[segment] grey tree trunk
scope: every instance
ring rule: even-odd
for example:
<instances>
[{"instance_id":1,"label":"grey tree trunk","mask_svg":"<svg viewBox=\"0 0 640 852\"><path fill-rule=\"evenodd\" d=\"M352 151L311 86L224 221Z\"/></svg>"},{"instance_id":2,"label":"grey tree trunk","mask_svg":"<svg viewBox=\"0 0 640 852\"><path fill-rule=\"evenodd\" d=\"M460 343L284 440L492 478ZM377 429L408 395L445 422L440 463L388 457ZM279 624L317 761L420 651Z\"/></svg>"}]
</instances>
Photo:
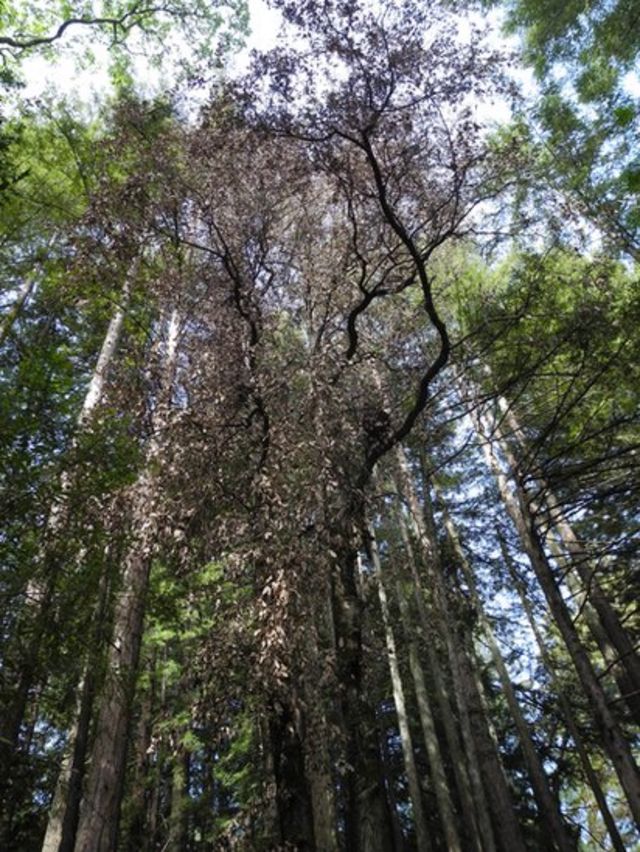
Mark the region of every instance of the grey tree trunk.
<instances>
[{"instance_id":1,"label":"grey tree trunk","mask_svg":"<svg viewBox=\"0 0 640 852\"><path fill-rule=\"evenodd\" d=\"M462 548L455 528L444 504L440 500L448 536L468 586L471 599L487 642L509 709L514 721L540 813L549 828L554 845L561 852L572 852L577 847L568 832L556 799L553 795L533 742L530 730L520 708L508 671L491 625L486 613L475 582L475 577Z\"/></svg>"},{"instance_id":2,"label":"grey tree trunk","mask_svg":"<svg viewBox=\"0 0 640 852\"><path fill-rule=\"evenodd\" d=\"M400 488L407 503L412 530L420 548L432 592L433 614L436 620L438 633L444 641L457 699L463 734L467 747L476 750L483 783L475 785L477 806L482 815L482 794L493 815L493 826L504 848L520 852L524 852L525 848L513 801L495 743L492 738L482 700L475 683L472 663L460 641L454 634L447 607L446 595L429 504L421 508L413 483L404 451L400 446L397 451ZM421 592L422 607L425 597Z\"/></svg>"},{"instance_id":3,"label":"grey tree trunk","mask_svg":"<svg viewBox=\"0 0 640 852\"><path fill-rule=\"evenodd\" d=\"M543 662L550 676L555 692L559 699L561 710L569 733L576 747L585 776L591 789L616 852L625 852L626 848L619 833L616 823L612 815L599 779L593 767L587 750L575 719L570 700L556 674L554 665L539 627L525 588L513 564L504 539L500 535L500 544L504 560L535 638Z\"/></svg>"},{"instance_id":4,"label":"grey tree trunk","mask_svg":"<svg viewBox=\"0 0 640 852\"><path fill-rule=\"evenodd\" d=\"M405 767L413 813L413 817L418 849L427 851L432 848L423 807L421 787L416 766L405 698L388 600L383 578L382 567L373 524L368 524L369 544L373 566L377 582L377 586L384 627L388 661Z\"/></svg>"},{"instance_id":5,"label":"grey tree trunk","mask_svg":"<svg viewBox=\"0 0 640 852\"><path fill-rule=\"evenodd\" d=\"M120 805L123 790L130 712L134 694L142 636L148 581L158 531L156 474L155 468L161 456L162 442L158 436L163 434L168 415L176 367L179 330L179 318L175 309L170 319L164 360L161 396L154 417L154 433L149 450L148 464L131 490L131 544L124 560L121 588L116 597L113 628L107 660L107 672L100 697L95 735L90 756L90 763L75 845L75 852L114 852L117 842Z\"/></svg>"},{"instance_id":6,"label":"grey tree trunk","mask_svg":"<svg viewBox=\"0 0 640 852\"><path fill-rule=\"evenodd\" d=\"M630 747L609 707L606 697L586 651L581 642L570 613L556 581L537 530L524 489L517 481L512 492L490 441L491 425L480 415L476 415L477 428L487 462L496 479L503 502L518 532L521 541L573 663L593 712L603 746L610 758L625 794L636 825L640 828L640 773L632 755Z\"/></svg>"}]
</instances>

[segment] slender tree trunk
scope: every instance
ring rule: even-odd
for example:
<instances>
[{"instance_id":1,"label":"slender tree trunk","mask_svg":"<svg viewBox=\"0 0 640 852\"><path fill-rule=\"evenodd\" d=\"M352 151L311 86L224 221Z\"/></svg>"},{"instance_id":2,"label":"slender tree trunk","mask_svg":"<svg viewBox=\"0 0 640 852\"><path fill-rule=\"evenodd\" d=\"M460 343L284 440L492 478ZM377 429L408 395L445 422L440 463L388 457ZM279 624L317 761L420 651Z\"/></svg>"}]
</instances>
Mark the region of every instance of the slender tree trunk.
<instances>
[{"instance_id":1,"label":"slender tree trunk","mask_svg":"<svg viewBox=\"0 0 640 852\"><path fill-rule=\"evenodd\" d=\"M558 541L551 534L545 538L551 552L563 568L567 567L572 570L565 571L567 586L575 598L579 609L583 614L588 628L595 640L607 668L612 674L631 717L640 726L640 673L636 671L640 664L640 660L627 632L622 626L617 615L608 601L599 583L595 579L580 545L572 549L567 547L568 539L561 531L563 525L559 524L557 529L560 533L564 546L560 546ZM567 549L571 555L567 558Z\"/></svg>"},{"instance_id":2,"label":"slender tree trunk","mask_svg":"<svg viewBox=\"0 0 640 852\"><path fill-rule=\"evenodd\" d=\"M77 704L74 718L68 736L67 750L62 762L55 789L41 852L72 852L77 828L86 758L89 741L89 732L96 686L97 650L100 644L108 595L108 585L106 574L101 581L93 634L90 640L85 665L77 691Z\"/></svg>"},{"instance_id":3,"label":"slender tree trunk","mask_svg":"<svg viewBox=\"0 0 640 852\"><path fill-rule=\"evenodd\" d=\"M453 664L456 668L464 703L470 720L472 737L478 753L480 765L485 785L489 792L489 801L495 829L501 848L505 852L516 849L522 852L526 849L516 814L512 795L505 778L504 769L497 752L495 741L492 736L481 694L478 688L473 666L466 652L459 649Z\"/></svg>"},{"instance_id":4,"label":"slender tree trunk","mask_svg":"<svg viewBox=\"0 0 640 852\"><path fill-rule=\"evenodd\" d=\"M522 713L505 663L476 586L474 574L467 560L452 522L445 505L441 502L447 534L465 578L478 619L485 636L509 709L514 721L540 813L550 830L554 846L561 852L572 852L577 847L567 831L557 800L552 793L532 739L529 727Z\"/></svg>"},{"instance_id":5,"label":"slender tree trunk","mask_svg":"<svg viewBox=\"0 0 640 852\"><path fill-rule=\"evenodd\" d=\"M16 672L7 671L5 678L14 680L11 700L0 723L0 764L9 767L18 749L19 737L31 690L39 677L38 662L40 651L50 618L50 608L54 595L62 559L58 551L65 519L67 503L73 485L69 473L63 473L60 480L60 493L51 506L42 545L36 562L43 567L43 576L30 580L26 589L24 610L15 631L16 636L22 635L25 630L24 622L30 622L26 647L19 651L15 649L13 655L21 660ZM111 319L103 340L98 359L78 416L74 443L78 440L102 398L107 374L115 355L129 301L131 285L138 266L134 263L123 287L121 302ZM0 836L10 830L7 826L3 826ZM91 687L84 690L87 698L91 693ZM77 722L71 726L74 731L79 727ZM82 702L78 702L78 711L82 710ZM76 561L83 559L81 552Z\"/></svg>"},{"instance_id":6,"label":"slender tree trunk","mask_svg":"<svg viewBox=\"0 0 640 852\"><path fill-rule=\"evenodd\" d=\"M615 821L608 806L605 794L592 764L586 747L574 716L571 702L555 673L555 667L549 654L525 588L513 564L504 539L500 535L500 543L504 561L517 592L531 629L535 637L543 663L550 676L555 693L558 697L562 713L567 725L567 729L576 747L585 776L591 789L616 852L625 852L625 846L620 835Z\"/></svg>"},{"instance_id":7,"label":"slender tree trunk","mask_svg":"<svg viewBox=\"0 0 640 852\"><path fill-rule=\"evenodd\" d=\"M547 535L547 543L555 554L575 572L582 585L582 593L587 603L584 608L587 625L594 636L607 665L611 666L622 695L636 723L640 725L640 655L623 626L618 615L598 582L595 568L591 562L588 550L580 540L562 511L561 504L542 477L538 476L535 480L541 499L541 506L549 517L551 529ZM509 427L517 445L524 455L527 451L523 431L513 411L503 397L498 397L498 406ZM518 469L517 460L511 452L502 427L497 423L492 431L508 463L514 471ZM577 590L577 583L569 573L566 580L573 593ZM562 546L561 552L554 538L554 532Z\"/></svg>"},{"instance_id":8,"label":"slender tree trunk","mask_svg":"<svg viewBox=\"0 0 640 852\"><path fill-rule=\"evenodd\" d=\"M173 762L171 778L171 791L168 836L166 847L167 852L182 852L185 848L187 824L186 819L186 810L189 780L190 755L183 747L179 747L173 757Z\"/></svg>"},{"instance_id":9,"label":"slender tree trunk","mask_svg":"<svg viewBox=\"0 0 640 852\"><path fill-rule=\"evenodd\" d=\"M434 683L435 695L451 761L462 808L463 823L471 841L479 849L495 851L495 841L489 813L488 803L480 772L480 767L466 712L460 712L459 717L462 740L461 744L455 721L455 715L445 677L442 671L435 644L434 626L427 612L422 587L415 556L403 513L398 511L398 521L404 548L407 554L419 619L424 638L427 664ZM403 589L398 586L398 598L404 605L405 625L409 622L408 606ZM423 693L423 685L418 674L416 694ZM425 724L430 728L427 716L422 719L423 733ZM456 689L456 702L460 705L460 695Z\"/></svg>"},{"instance_id":10,"label":"slender tree trunk","mask_svg":"<svg viewBox=\"0 0 640 852\"><path fill-rule=\"evenodd\" d=\"M336 631L336 642L340 652L338 656L338 677L342 693L342 712L346 743L346 760L349 767L345 776L345 831L346 847L354 852L391 852L393 840L392 822L388 810L375 716L364 689L362 622L362 602L358 593L356 578L357 553L354 548L337 545L336 549L338 553L333 581L334 620Z\"/></svg>"},{"instance_id":11,"label":"slender tree trunk","mask_svg":"<svg viewBox=\"0 0 640 852\"><path fill-rule=\"evenodd\" d=\"M603 745L611 760L626 796L635 822L640 828L640 774L632 755L630 747L608 705L607 700L585 649L580 640L571 615L559 589L536 528L535 519L531 514L526 495L520 483L515 482L515 494L510 490L506 477L494 452L489 437L491 433L490 425L482 417L477 416L477 426L486 460L496 479L503 502L517 530L523 545L576 670L593 712Z\"/></svg>"},{"instance_id":12,"label":"slender tree trunk","mask_svg":"<svg viewBox=\"0 0 640 852\"><path fill-rule=\"evenodd\" d=\"M414 687L425 748L428 757L432 781L444 834L449 852L456 852L461 849L456 822L455 810L453 806L443 760L417 644L415 640L409 605L400 578L396 584L397 598L404 630L410 670ZM460 779L460 785L463 789L462 797L464 809L473 840L479 840L472 797L468 778L465 773ZM457 750L457 735L451 730L450 735L455 742ZM408 558L413 559L410 543L407 552ZM379 560L377 545L373 554ZM461 752L457 756L456 763L463 758ZM450 710L447 708L446 716L450 719ZM444 704L446 696L441 692ZM439 672L437 678L441 680ZM380 580L383 574L379 573Z\"/></svg>"},{"instance_id":13,"label":"slender tree trunk","mask_svg":"<svg viewBox=\"0 0 640 852\"><path fill-rule=\"evenodd\" d=\"M403 448L398 446L397 454L400 488L405 497L415 538L420 546L432 591L433 613L437 621L438 631L444 640L458 699L463 733L467 730L466 742L470 748L473 742L478 751L479 762L484 782L484 789L492 792L487 798L494 819L493 825L505 849L524 852L525 846L501 760L490 732L481 697L477 690L473 675L473 665L461 643L454 635L447 608L446 595L429 506L425 504L422 511L417 497ZM476 799L481 795L482 785L478 785ZM468 736L467 724L471 725L471 737ZM419 585L419 576L416 570L416 580Z\"/></svg>"},{"instance_id":14,"label":"slender tree trunk","mask_svg":"<svg viewBox=\"0 0 640 852\"><path fill-rule=\"evenodd\" d=\"M428 756L434 790L444 834L449 852L453 852L462 848L459 840L456 815L449 788L429 697L416 642L409 637L407 645L410 669L412 676L425 747ZM407 637L411 636L411 627L407 602L403 590L398 586L398 598ZM465 792L467 796L466 807L470 812L470 820L468 826L475 841L479 841L475 821L475 816L470 789Z\"/></svg>"},{"instance_id":15,"label":"slender tree trunk","mask_svg":"<svg viewBox=\"0 0 640 852\"><path fill-rule=\"evenodd\" d=\"M432 848L423 807L421 787L416 766L405 698L388 600L383 580L382 567L373 526L369 523L368 528L369 546L377 584L378 592L384 627L388 661L405 767L413 813L413 817L418 849L427 851Z\"/></svg>"},{"instance_id":16,"label":"slender tree trunk","mask_svg":"<svg viewBox=\"0 0 640 852\"><path fill-rule=\"evenodd\" d=\"M155 467L161 456L162 441L159 437L166 425L176 366L179 325L178 313L174 311L170 320L164 361L162 389L154 419L154 435L150 447L148 464L131 491L131 544L124 560L122 586L116 597L113 632L109 647L106 675L100 698L95 737L91 752L90 764L75 845L75 852L114 852L117 840L120 805L123 789L130 713L134 694L142 636L148 581L158 530L157 493Z\"/></svg>"},{"instance_id":17,"label":"slender tree trunk","mask_svg":"<svg viewBox=\"0 0 640 852\"><path fill-rule=\"evenodd\" d=\"M395 852L399 852L405 848L405 840L399 818L400 806L393 783L386 784L388 804L391 813L392 829L392 847ZM389 747L388 739L381 729L379 738L380 744L380 748L385 776L389 779L393 777L395 770L393 756Z\"/></svg>"}]
</instances>

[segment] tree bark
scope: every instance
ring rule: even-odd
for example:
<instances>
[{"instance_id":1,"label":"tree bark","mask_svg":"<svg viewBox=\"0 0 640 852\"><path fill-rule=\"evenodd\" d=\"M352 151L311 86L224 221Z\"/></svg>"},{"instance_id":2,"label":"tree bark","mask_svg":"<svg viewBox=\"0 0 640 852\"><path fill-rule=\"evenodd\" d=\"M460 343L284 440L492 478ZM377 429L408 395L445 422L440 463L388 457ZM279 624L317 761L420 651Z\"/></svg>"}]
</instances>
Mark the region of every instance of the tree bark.
<instances>
[{"instance_id":1,"label":"tree bark","mask_svg":"<svg viewBox=\"0 0 640 852\"><path fill-rule=\"evenodd\" d=\"M30 580L25 591L25 605L20 621L32 621L34 626L24 649L19 652L20 666L17 672L6 671L5 678L15 680L11 690L11 699L0 725L0 764L10 766L18 749L20 733L29 699L29 693L39 676L38 658L50 615L49 611L59 574L61 557L57 552L64 525L68 498L71 492L72 482L70 475L65 472L60 479L60 493L51 506L37 562L43 567L44 583L41 577ZM106 378L116 352L129 302L132 282L137 270L137 262L134 262L123 286L121 301L110 320L86 394L76 422L75 444L88 425L103 396ZM72 731L84 736L78 726L79 720L72 724ZM55 803L55 814L60 814L60 796ZM16 635L23 634L23 628L19 623L14 630ZM0 836L11 830L6 824L2 829ZM82 712L83 704L82 700L77 704L78 712ZM91 693L91 687L84 691L87 700ZM75 746L70 743L70 751L75 752ZM73 794L75 786L69 787L69 793ZM75 558L81 562L82 553ZM25 291L24 300L29 295Z\"/></svg>"},{"instance_id":2,"label":"tree bark","mask_svg":"<svg viewBox=\"0 0 640 852\"><path fill-rule=\"evenodd\" d=\"M75 716L69 732L66 753L63 758L55 789L41 852L72 852L78 823L86 756L88 751L90 726L96 687L96 650L99 646L103 628L108 595L108 585L106 576L102 576L93 634L90 640L85 665L77 691L77 702Z\"/></svg>"},{"instance_id":3,"label":"tree bark","mask_svg":"<svg viewBox=\"0 0 640 852\"><path fill-rule=\"evenodd\" d=\"M491 433L490 425L480 415L476 415L477 428L486 460L496 479L503 502L517 530L524 548L573 663L593 712L603 746L610 758L625 794L636 825L640 828L640 773L631 753L631 749L609 707L604 693L587 654L580 640L571 616L556 581L542 544L524 489L519 482L515 482L515 495L509 488L507 479L493 450L489 437Z\"/></svg>"},{"instance_id":4,"label":"tree bark","mask_svg":"<svg viewBox=\"0 0 640 852\"><path fill-rule=\"evenodd\" d=\"M157 488L154 468L161 456L162 443L160 437L166 424L176 368L179 318L175 309L170 319L164 360L162 390L153 422L154 434L150 446L148 464L131 491L131 544L124 560L122 584L116 598L113 630L107 660L107 673L100 697L95 739L92 747L86 788L82 803L74 852L114 852L117 841L120 806L123 789L129 724L138 666L150 569L158 533Z\"/></svg>"},{"instance_id":5,"label":"tree bark","mask_svg":"<svg viewBox=\"0 0 640 852\"><path fill-rule=\"evenodd\" d=\"M309 784L312 808L315 845L316 852L339 852L335 795L335 786L331 767L329 745L329 734L325 709L325 697L322 693L322 668L318 643L318 636L314 624L311 629L307 644L308 669L304 676L305 714L306 721L304 742L305 754L305 772Z\"/></svg>"},{"instance_id":6,"label":"tree bark","mask_svg":"<svg viewBox=\"0 0 640 852\"><path fill-rule=\"evenodd\" d=\"M342 714L345 733L347 769L345 775L345 832L346 848L355 852L391 852L393 841L392 821L388 810L375 716L364 689L362 633L362 602L358 593L356 578L357 554L354 547L338 547L333 578L334 621L336 632L336 643L340 650L338 657L338 677L342 694Z\"/></svg>"},{"instance_id":7,"label":"tree bark","mask_svg":"<svg viewBox=\"0 0 640 852\"><path fill-rule=\"evenodd\" d=\"M557 800L552 793L532 739L530 730L521 710L505 663L476 586L474 574L462 549L457 533L445 506L441 501L446 531L469 589L470 596L481 627L485 636L510 712L513 718L540 813L550 830L554 846L561 852L573 852L576 847L567 830Z\"/></svg>"},{"instance_id":8,"label":"tree bark","mask_svg":"<svg viewBox=\"0 0 640 852\"><path fill-rule=\"evenodd\" d=\"M478 806L482 806L479 796L490 790L492 795L486 797L493 816L493 827L505 849L521 852L525 852L525 846L501 760L490 732L481 697L477 690L473 675L473 665L458 638L454 636L447 608L446 595L429 505L425 502L422 511L417 497L403 447L398 447L397 453L400 489L406 500L414 536L420 547L432 591L433 613L436 619L438 630L444 641L458 700L463 733L467 730L466 741L469 747L476 746L484 784L476 785ZM467 724L471 729L469 738ZM416 570L416 578L419 584L419 577ZM424 608L422 592L420 596Z\"/></svg>"},{"instance_id":9,"label":"tree bark","mask_svg":"<svg viewBox=\"0 0 640 852\"><path fill-rule=\"evenodd\" d=\"M171 793L168 837L166 846L167 852L181 852L185 849L186 831L186 810L189 781L190 754L180 745L173 756L173 762L171 780Z\"/></svg>"},{"instance_id":10,"label":"tree bark","mask_svg":"<svg viewBox=\"0 0 640 852\"><path fill-rule=\"evenodd\" d=\"M413 813L413 819L418 849L427 851L432 848L423 807L421 787L416 766L405 698L388 600L383 580L382 567L373 524L368 524L369 547L376 580L385 634L388 661L405 767Z\"/></svg>"},{"instance_id":11,"label":"tree bark","mask_svg":"<svg viewBox=\"0 0 640 852\"><path fill-rule=\"evenodd\" d=\"M460 709L459 718L462 743L455 722L455 715L446 681L435 646L434 625L427 612L422 587L415 556L403 514L399 510L398 519L403 545L407 554L421 629L424 637L427 665L434 682L436 701L444 730L462 808L463 824L469 835L468 840L480 850L495 851L495 843L486 796L467 714L460 706L460 691L456 689L456 701ZM404 602L405 623L409 622L409 614L403 589L398 587L398 599ZM418 676L417 694L427 694ZM427 717L423 721L423 733L425 721L429 729Z\"/></svg>"},{"instance_id":12,"label":"tree bark","mask_svg":"<svg viewBox=\"0 0 640 852\"><path fill-rule=\"evenodd\" d=\"M516 571L502 536L499 537L503 558L520 599L524 611L536 640L542 660L551 679L569 733L575 744L585 776L593 794L614 848L615 852L625 852L625 846L620 835L615 821L608 806L605 794L592 764L574 715L570 700L556 675L553 662L548 652L525 588Z\"/></svg>"},{"instance_id":13,"label":"tree bark","mask_svg":"<svg viewBox=\"0 0 640 852\"><path fill-rule=\"evenodd\" d=\"M315 847L311 793L305 771L304 736L300 709L280 704L271 712L269 726L276 794L275 798L280 842L287 848L299 849L303 852L311 852Z\"/></svg>"}]
</instances>

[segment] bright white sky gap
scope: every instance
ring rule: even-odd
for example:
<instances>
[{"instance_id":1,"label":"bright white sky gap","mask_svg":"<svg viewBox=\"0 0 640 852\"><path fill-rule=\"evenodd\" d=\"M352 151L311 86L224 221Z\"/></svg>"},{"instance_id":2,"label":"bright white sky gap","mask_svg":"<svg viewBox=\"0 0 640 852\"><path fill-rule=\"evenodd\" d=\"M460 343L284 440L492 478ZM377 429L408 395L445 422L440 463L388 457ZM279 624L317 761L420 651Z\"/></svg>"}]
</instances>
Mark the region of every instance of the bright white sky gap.
<instances>
[{"instance_id":1,"label":"bright white sky gap","mask_svg":"<svg viewBox=\"0 0 640 852\"><path fill-rule=\"evenodd\" d=\"M56 59L54 63L36 54L24 63L24 75L27 85L18 95L21 103L33 103L42 98L56 100L63 97L92 113L112 90L107 71L109 63L109 52L106 46L91 43L91 33L72 27L61 42L56 45ZM241 72L247 65L250 51L254 49L265 50L277 44L281 15L268 7L263 0L249 0L251 33L246 48L233 58L230 67L231 73ZM140 94L149 97L167 88L157 69L152 68L143 56L139 55L134 60L134 74ZM504 99L494 99L478 105L478 119L489 124L502 124L510 119L510 106ZM477 20L489 21L496 46L512 49L516 46L516 39L507 40L500 30L500 16L497 9ZM536 89L529 69L517 68L513 75L525 93L531 93ZM80 68L76 56L82 46L90 46L95 57L88 67ZM196 102L207 102L207 92L203 91L192 99ZM183 42L175 48L178 53L188 53L189 46Z\"/></svg>"}]
</instances>

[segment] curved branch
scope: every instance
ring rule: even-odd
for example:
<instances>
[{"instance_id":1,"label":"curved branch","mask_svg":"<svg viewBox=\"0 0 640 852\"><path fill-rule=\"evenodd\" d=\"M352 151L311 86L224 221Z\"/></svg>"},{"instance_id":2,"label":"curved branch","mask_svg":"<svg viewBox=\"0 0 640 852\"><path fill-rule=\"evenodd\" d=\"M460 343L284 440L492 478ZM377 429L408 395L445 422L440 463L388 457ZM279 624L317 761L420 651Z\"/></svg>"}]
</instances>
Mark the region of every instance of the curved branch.
<instances>
[{"instance_id":1,"label":"curved branch","mask_svg":"<svg viewBox=\"0 0 640 852\"><path fill-rule=\"evenodd\" d=\"M366 156L372 171L381 209L389 225L405 246L413 262L422 290L424 308L439 337L440 345L438 353L424 374L419 384L413 406L404 419L387 440L374 446L367 452L365 477L370 474L378 460L408 435L420 415L426 406L432 381L448 362L451 346L447 328L437 311L433 299L430 282L426 272L425 263L435 247L445 239L445 235L441 233L435 243L425 252L420 251L409 233L394 211L388 198L386 184L377 158L367 135L363 133L362 140L359 144Z\"/></svg>"},{"instance_id":2,"label":"curved branch","mask_svg":"<svg viewBox=\"0 0 640 852\"><path fill-rule=\"evenodd\" d=\"M113 27L115 32L118 28L127 30L138 24L140 20L135 20L126 27L125 23L132 18L137 19L163 11L167 11L165 7L159 6L141 7L137 5L118 17L78 17L70 18L61 23L53 34L46 36L37 36L21 38L16 38L8 36L0 36L0 46L4 45L19 50L26 50L36 47L46 46L60 39L68 28L75 25L90 26L100 26L107 25Z\"/></svg>"}]
</instances>

